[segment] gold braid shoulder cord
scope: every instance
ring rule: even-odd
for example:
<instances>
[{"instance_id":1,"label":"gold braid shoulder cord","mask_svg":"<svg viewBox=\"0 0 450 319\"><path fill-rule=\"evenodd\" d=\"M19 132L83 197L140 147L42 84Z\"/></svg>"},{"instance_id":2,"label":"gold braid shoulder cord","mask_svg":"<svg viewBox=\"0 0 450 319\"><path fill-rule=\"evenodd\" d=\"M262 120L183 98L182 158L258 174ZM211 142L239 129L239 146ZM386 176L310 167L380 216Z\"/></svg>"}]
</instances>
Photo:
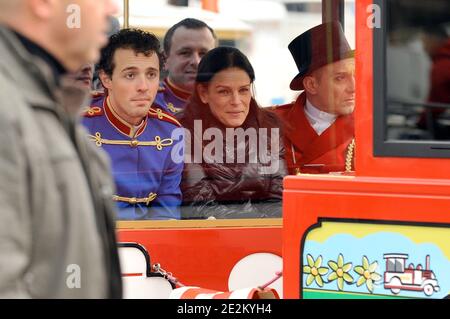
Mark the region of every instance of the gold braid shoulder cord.
<instances>
[{"instance_id":1,"label":"gold braid shoulder cord","mask_svg":"<svg viewBox=\"0 0 450 319\"><path fill-rule=\"evenodd\" d=\"M354 156L355 144L355 140L354 137L348 147L346 157L345 164L345 168L346 172L351 172L352 170L352 164Z\"/></svg>"},{"instance_id":2,"label":"gold braid shoulder cord","mask_svg":"<svg viewBox=\"0 0 450 319\"><path fill-rule=\"evenodd\" d=\"M355 139L353 138L347 149L346 157L345 162L345 171L348 172L352 172L352 162L353 162L355 146L356 146ZM294 149L293 144L291 144L292 146L292 151L294 164L296 164ZM296 175L301 175L299 168L296 168Z\"/></svg>"}]
</instances>

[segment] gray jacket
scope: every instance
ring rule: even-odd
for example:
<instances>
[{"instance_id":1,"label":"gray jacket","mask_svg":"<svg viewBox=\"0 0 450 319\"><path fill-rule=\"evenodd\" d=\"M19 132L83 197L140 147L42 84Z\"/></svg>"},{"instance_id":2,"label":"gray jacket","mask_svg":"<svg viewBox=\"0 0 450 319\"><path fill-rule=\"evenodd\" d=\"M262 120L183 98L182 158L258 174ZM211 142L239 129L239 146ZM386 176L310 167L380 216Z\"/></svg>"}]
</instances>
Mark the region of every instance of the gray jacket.
<instances>
[{"instance_id":1,"label":"gray jacket","mask_svg":"<svg viewBox=\"0 0 450 319\"><path fill-rule=\"evenodd\" d=\"M113 185L106 157L86 141L84 131L78 123L79 107L86 95L80 89L63 85L57 86L49 66L41 59L28 53L16 36L6 28L0 26L0 298L120 298L122 294L120 270L116 244L114 219L115 213L114 206L110 199L113 193Z\"/></svg>"}]
</instances>

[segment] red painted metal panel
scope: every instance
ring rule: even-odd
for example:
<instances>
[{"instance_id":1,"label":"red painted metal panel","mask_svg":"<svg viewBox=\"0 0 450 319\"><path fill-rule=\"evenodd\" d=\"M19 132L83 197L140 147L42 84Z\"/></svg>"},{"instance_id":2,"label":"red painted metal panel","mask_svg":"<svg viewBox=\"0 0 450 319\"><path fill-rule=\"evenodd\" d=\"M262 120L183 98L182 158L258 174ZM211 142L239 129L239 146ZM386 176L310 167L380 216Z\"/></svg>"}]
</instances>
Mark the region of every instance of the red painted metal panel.
<instances>
[{"instance_id":1,"label":"red painted metal panel","mask_svg":"<svg viewBox=\"0 0 450 319\"><path fill-rule=\"evenodd\" d=\"M441 180L353 177L293 176L285 179L284 203L283 214L284 218L283 241L283 280L284 298L299 298L301 290L300 282L302 247L302 242L309 228L323 218L350 220L365 220L389 222L423 223L443 224L450 225L450 181Z\"/></svg>"},{"instance_id":2,"label":"red painted metal panel","mask_svg":"<svg viewBox=\"0 0 450 319\"><path fill-rule=\"evenodd\" d=\"M276 254L281 256L281 227L258 228L254 227L241 227L243 228L168 229L119 230L119 242L137 242L145 247L149 251L151 263L160 263L162 268L170 272L184 284L222 291L228 291L228 277L234 265L241 259L250 254L263 252Z\"/></svg>"}]
</instances>

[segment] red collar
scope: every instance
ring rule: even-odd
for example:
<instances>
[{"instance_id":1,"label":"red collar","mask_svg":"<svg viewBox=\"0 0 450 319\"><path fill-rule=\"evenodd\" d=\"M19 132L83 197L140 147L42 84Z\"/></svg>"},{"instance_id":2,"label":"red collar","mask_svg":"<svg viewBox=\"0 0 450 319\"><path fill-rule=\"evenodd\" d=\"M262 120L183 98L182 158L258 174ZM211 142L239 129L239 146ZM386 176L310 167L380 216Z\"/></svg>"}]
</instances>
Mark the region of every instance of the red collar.
<instances>
[{"instance_id":1,"label":"red collar","mask_svg":"<svg viewBox=\"0 0 450 319\"><path fill-rule=\"evenodd\" d=\"M319 139L322 140L336 141L336 136L354 137L354 118L353 114L338 117L334 123L323 133L319 136L310 124L306 117L304 109L306 102L306 94L302 93L284 116L285 124L285 136L290 139L293 144L299 149L305 149L312 142Z\"/></svg>"},{"instance_id":2,"label":"red collar","mask_svg":"<svg viewBox=\"0 0 450 319\"><path fill-rule=\"evenodd\" d=\"M186 101L190 98L191 94L191 92L186 91L180 88L175 86L167 77L165 80L164 78L164 82L169 90L178 98L184 101Z\"/></svg>"},{"instance_id":3,"label":"red collar","mask_svg":"<svg viewBox=\"0 0 450 319\"><path fill-rule=\"evenodd\" d=\"M304 112L304 108L306 101L306 94L302 93L297 99L285 116L285 134L289 139L295 146L296 148L301 149L305 148L310 142L318 137L318 136L314 129L312 128L307 119Z\"/></svg>"},{"instance_id":4,"label":"red collar","mask_svg":"<svg viewBox=\"0 0 450 319\"><path fill-rule=\"evenodd\" d=\"M119 131L123 134L130 138L134 138L139 136L145 129L147 125L147 121L148 117L146 116L143 123L134 135L134 127L122 119L120 117L114 110L111 105L109 100L109 96L106 96L103 102L103 107L105 111L106 116L109 122Z\"/></svg>"},{"instance_id":5,"label":"red collar","mask_svg":"<svg viewBox=\"0 0 450 319\"><path fill-rule=\"evenodd\" d=\"M312 127L306 117L304 110L306 99L306 94L302 94L297 100L289 112L288 117L290 119L297 122L297 126L292 122L288 123L290 124L286 131L286 135L294 146L302 153L301 163L308 163L314 159L319 157L328 151L334 149L339 145L345 143L350 143L351 139L354 138L354 119L353 114L341 116L339 116L333 124L319 136Z\"/></svg>"}]
</instances>

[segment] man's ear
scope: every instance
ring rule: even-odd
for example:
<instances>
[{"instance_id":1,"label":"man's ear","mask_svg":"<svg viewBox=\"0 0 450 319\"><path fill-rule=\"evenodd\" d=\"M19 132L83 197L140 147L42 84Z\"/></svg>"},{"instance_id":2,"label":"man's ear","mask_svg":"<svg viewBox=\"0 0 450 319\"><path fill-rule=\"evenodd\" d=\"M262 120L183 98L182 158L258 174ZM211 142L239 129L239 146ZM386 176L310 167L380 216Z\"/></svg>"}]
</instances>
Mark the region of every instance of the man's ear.
<instances>
[{"instance_id":1,"label":"man's ear","mask_svg":"<svg viewBox=\"0 0 450 319\"><path fill-rule=\"evenodd\" d=\"M98 75L101 82L104 88L110 90L112 86L112 82L111 77L102 70L100 70Z\"/></svg>"},{"instance_id":2,"label":"man's ear","mask_svg":"<svg viewBox=\"0 0 450 319\"><path fill-rule=\"evenodd\" d=\"M318 93L318 84L317 79L313 76L305 76L303 80L303 85L304 87L306 92L310 94L315 95Z\"/></svg>"},{"instance_id":3,"label":"man's ear","mask_svg":"<svg viewBox=\"0 0 450 319\"><path fill-rule=\"evenodd\" d=\"M204 84L197 84L196 87L197 93L200 99L204 104L208 104L208 94L207 86Z\"/></svg>"},{"instance_id":4,"label":"man's ear","mask_svg":"<svg viewBox=\"0 0 450 319\"><path fill-rule=\"evenodd\" d=\"M162 53L164 63L163 64L163 70L164 72L168 72L167 63L168 56L164 50Z\"/></svg>"}]
</instances>

